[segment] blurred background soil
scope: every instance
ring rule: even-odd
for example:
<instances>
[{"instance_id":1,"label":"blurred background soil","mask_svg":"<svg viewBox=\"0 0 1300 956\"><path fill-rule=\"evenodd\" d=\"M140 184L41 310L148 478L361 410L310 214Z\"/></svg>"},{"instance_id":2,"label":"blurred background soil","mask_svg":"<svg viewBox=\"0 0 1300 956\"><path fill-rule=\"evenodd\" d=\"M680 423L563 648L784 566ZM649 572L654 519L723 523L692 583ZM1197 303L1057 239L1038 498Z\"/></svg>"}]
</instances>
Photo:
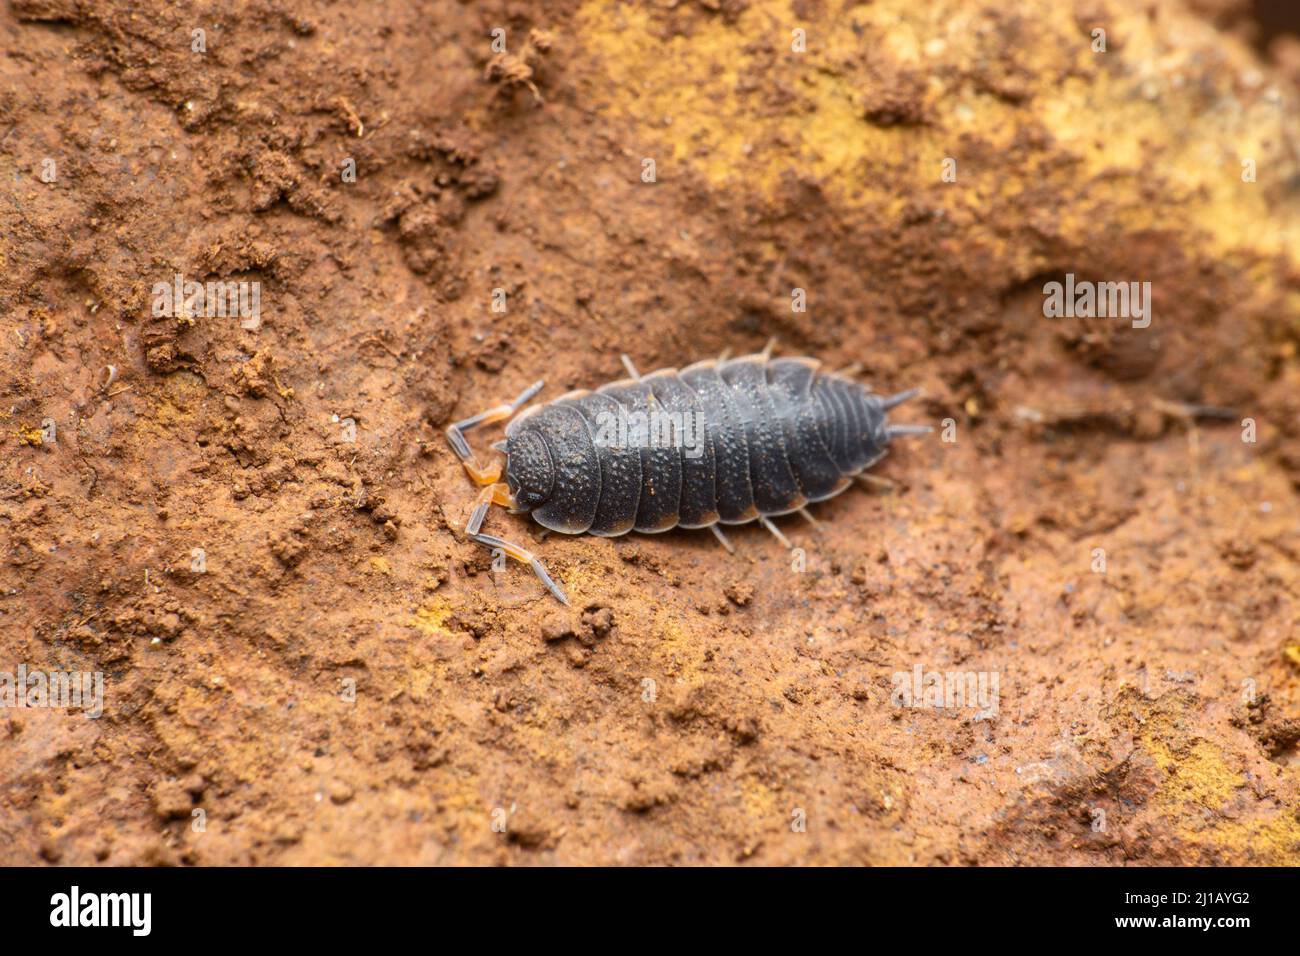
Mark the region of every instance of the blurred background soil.
<instances>
[{"instance_id":1,"label":"blurred background soil","mask_svg":"<svg viewBox=\"0 0 1300 956\"><path fill-rule=\"evenodd\" d=\"M7 863L337 864L1135 864L1300 863L1300 123L1300 46L1285 4L1026 0L567 2L4 0L0 29L0 666L104 672L105 715L0 708L0 861ZM645 370L761 348L769 336L836 369L859 361L876 389L925 388L906 419L949 428L899 448L879 469L894 491L855 490L816 509L824 530L782 521L807 558L803 569L760 528L737 529L733 559L708 534L541 539L525 519L493 513L487 529L534 546L575 602L564 611L518 565L496 574L486 551L457 537L474 492L440 434L447 422L508 398L544 375L550 396L618 377L621 351ZM1084 281L1151 281L1152 324L1043 316L1043 285L1069 273ZM185 279L261 282L261 323L152 315L152 285ZM894 706L894 674L996 673L997 711Z\"/></svg>"}]
</instances>

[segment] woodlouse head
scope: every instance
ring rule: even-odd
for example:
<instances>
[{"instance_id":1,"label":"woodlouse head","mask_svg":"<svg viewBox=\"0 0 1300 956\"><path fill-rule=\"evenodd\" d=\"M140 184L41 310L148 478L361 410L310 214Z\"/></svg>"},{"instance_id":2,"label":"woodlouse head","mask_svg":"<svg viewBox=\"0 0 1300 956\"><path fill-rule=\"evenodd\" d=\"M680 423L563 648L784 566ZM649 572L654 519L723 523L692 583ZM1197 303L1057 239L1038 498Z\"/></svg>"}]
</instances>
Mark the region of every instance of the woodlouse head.
<instances>
[{"instance_id":1,"label":"woodlouse head","mask_svg":"<svg viewBox=\"0 0 1300 956\"><path fill-rule=\"evenodd\" d=\"M544 504L550 497L555 479L555 469L551 453L545 437L540 431L524 426L508 436L505 449L507 458L505 473L508 488L519 510L530 511Z\"/></svg>"}]
</instances>

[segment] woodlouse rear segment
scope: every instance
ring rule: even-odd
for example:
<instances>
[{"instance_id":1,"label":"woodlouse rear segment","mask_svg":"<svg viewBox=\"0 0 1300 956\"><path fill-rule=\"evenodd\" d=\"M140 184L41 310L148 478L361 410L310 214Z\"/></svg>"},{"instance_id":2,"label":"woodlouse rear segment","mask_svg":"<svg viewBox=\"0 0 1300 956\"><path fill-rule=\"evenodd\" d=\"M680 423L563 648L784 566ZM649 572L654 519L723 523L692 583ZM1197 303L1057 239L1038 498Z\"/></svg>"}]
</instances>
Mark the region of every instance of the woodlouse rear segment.
<instances>
[{"instance_id":1,"label":"woodlouse rear segment","mask_svg":"<svg viewBox=\"0 0 1300 956\"><path fill-rule=\"evenodd\" d=\"M886 454L892 437L931 430L924 426L889 426L886 413L916 391L883 398L842 375L822 373L815 359L769 358L767 353L735 359L701 362L681 370L665 369L605 385L592 392L574 392L546 404L532 406L509 422L501 448L506 454L504 487L497 483L503 468L478 466L461 433L476 425L508 418L531 394L452 426L447 434L475 480L486 485L466 527L472 538L530 563L557 599L568 600L532 555L520 547L478 533L489 504L494 501L531 514L544 527L567 534L621 535L633 530L655 534L676 527L709 528L730 548L718 525L759 521L788 545L769 517L800 511L811 520L803 506L838 495L859 474Z\"/></svg>"}]
</instances>

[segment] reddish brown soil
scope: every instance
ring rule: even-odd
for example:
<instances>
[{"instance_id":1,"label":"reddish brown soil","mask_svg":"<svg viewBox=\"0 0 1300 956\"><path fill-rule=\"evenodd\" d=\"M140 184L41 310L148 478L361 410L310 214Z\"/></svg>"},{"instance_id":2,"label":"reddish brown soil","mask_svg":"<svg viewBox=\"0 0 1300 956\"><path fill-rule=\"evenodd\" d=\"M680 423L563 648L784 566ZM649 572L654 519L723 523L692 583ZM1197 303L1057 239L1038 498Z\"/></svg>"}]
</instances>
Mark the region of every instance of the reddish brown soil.
<instances>
[{"instance_id":1,"label":"reddish brown soil","mask_svg":"<svg viewBox=\"0 0 1300 956\"><path fill-rule=\"evenodd\" d=\"M0 707L0 862L129 864L514 863L1004 864L1300 863L1300 363L1296 46L1281 37L1272 65L1243 43L1243 4L1158 5L1134 15L1101 2L970 3L614 5L418 2L12 0L0 6L0 451L0 667L103 672L105 715ZM824 530L783 521L806 566L757 528L734 530L735 559L706 534L542 539L525 519L493 513L487 528L536 549L575 601L562 611L518 565L496 574L487 553L456 535L474 493L440 429L546 376L550 396L619 376L620 351L647 370L760 347L771 336L836 368L858 362L880 390L925 387L909 418L951 429L904 445L879 468L893 492L856 490L816 509ZM1045 318L1042 285L1064 275L1153 283L1154 322ZM151 315L152 287L175 276L261 283L262 325ZM898 707L894 677L916 669L997 676L998 709ZM809 61L790 59L791 25L808 24ZM1104 58L1087 49L1094 23L1113 24ZM1244 151L1258 159L1258 181L1239 179ZM958 183L939 179L944 156L958 156ZM791 289L807 289L808 311L791 310Z\"/></svg>"}]
</instances>

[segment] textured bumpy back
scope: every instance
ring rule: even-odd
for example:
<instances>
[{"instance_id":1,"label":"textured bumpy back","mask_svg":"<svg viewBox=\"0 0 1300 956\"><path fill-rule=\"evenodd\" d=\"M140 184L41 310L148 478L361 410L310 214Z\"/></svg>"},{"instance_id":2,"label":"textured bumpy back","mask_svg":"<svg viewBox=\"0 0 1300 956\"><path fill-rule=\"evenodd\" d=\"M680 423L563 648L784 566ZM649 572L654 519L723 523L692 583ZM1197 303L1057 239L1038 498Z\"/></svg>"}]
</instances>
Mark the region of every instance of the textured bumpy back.
<instances>
[{"instance_id":1,"label":"textured bumpy back","mask_svg":"<svg viewBox=\"0 0 1300 956\"><path fill-rule=\"evenodd\" d=\"M666 370L606 385L596 391L573 393L522 414L507 429L507 473L524 466L524 448L529 457L549 454L550 495L530 513L543 526L568 534L620 535L632 530L657 533L674 527L699 528L719 522L731 524L787 513L841 492L852 477L884 456L890 437L883 400L849 379L820 372L812 359L750 356L728 361L702 362L679 371Z\"/></svg>"}]
</instances>

